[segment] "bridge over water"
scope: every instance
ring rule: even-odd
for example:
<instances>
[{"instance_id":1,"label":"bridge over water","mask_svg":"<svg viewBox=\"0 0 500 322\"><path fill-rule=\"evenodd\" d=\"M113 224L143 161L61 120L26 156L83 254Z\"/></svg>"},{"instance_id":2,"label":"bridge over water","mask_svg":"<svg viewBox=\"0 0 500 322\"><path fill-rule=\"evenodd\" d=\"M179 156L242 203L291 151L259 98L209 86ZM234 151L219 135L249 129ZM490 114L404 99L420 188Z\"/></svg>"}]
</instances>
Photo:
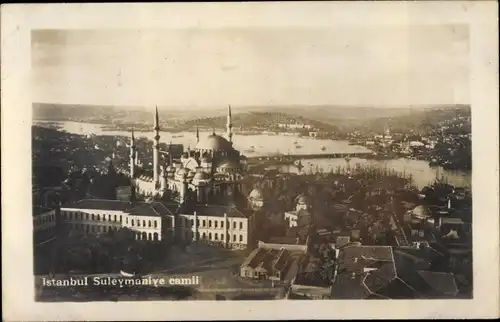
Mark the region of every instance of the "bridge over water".
<instances>
[{"instance_id":1,"label":"bridge over water","mask_svg":"<svg viewBox=\"0 0 500 322\"><path fill-rule=\"evenodd\" d=\"M266 162L275 162L283 164L293 163L298 160L315 159L321 159L330 158L328 159L351 157L366 158L372 155L372 152L368 153L329 153L307 154L279 155L263 156L248 157L248 162L253 164L257 163Z\"/></svg>"}]
</instances>

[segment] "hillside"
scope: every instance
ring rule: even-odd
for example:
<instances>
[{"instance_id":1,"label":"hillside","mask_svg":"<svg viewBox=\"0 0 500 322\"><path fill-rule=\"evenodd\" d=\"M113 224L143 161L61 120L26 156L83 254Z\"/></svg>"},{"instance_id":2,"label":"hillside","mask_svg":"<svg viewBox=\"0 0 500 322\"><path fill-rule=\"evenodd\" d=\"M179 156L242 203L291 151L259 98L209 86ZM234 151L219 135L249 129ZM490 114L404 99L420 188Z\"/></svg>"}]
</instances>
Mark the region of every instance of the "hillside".
<instances>
[{"instance_id":1,"label":"hillside","mask_svg":"<svg viewBox=\"0 0 500 322\"><path fill-rule=\"evenodd\" d=\"M233 125L235 129L240 128L247 130L254 128L275 130L278 123L300 123L309 124L319 129L336 132L350 131L354 129L379 132L388 126L394 131L399 130L422 128L435 124L439 120L453 117L458 113L465 115L470 115L470 107L465 105L399 107L377 107L345 106L324 105L320 106L265 106L239 106L233 107ZM138 130L148 130L153 122L153 108L74 105L33 103L33 120L74 121L93 123L109 124L111 128L128 127L132 125ZM189 109L161 107L159 111L162 128L191 129L197 124L201 127L212 128L224 128L226 123L227 107L207 108L189 108Z\"/></svg>"},{"instance_id":2,"label":"hillside","mask_svg":"<svg viewBox=\"0 0 500 322\"><path fill-rule=\"evenodd\" d=\"M233 129L249 130L279 130L279 123L294 124L306 124L310 125L316 129L335 132L339 129L334 125L300 116L294 115L287 113L281 113L272 111L274 112L254 112L234 114L232 117ZM223 128L226 126L227 118L224 114L224 116L199 118L198 119L186 121L181 127L187 129L192 129L197 126L204 128Z\"/></svg>"}]
</instances>

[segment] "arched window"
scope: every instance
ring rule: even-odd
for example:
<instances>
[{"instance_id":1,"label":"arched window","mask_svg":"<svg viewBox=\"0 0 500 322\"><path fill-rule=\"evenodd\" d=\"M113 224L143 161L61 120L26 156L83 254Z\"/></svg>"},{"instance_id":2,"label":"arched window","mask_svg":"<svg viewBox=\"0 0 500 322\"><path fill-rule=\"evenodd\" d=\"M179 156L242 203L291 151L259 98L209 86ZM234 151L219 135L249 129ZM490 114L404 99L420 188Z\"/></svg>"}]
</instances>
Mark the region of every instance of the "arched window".
<instances>
[{"instance_id":1,"label":"arched window","mask_svg":"<svg viewBox=\"0 0 500 322\"><path fill-rule=\"evenodd\" d=\"M114 215L114 220L116 223L117 219L117 215Z\"/></svg>"},{"instance_id":2,"label":"arched window","mask_svg":"<svg viewBox=\"0 0 500 322\"><path fill-rule=\"evenodd\" d=\"M147 221L143 220L143 227L146 227L146 222Z\"/></svg>"},{"instance_id":3,"label":"arched window","mask_svg":"<svg viewBox=\"0 0 500 322\"><path fill-rule=\"evenodd\" d=\"M220 234L222 235L220 237L222 242L224 239L224 234Z\"/></svg>"},{"instance_id":4,"label":"arched window","mask_svg":"<svg viewBox=\"0 0 500 322\"><path fill-rule=\"evenodd\" d=\"M134 226L134 219L131 219L131 226Z\"/></svg>"},{"instance_id":5,"label":"arched window","mask_svg":"<svg viewBox=\"0 0 500 322\"><path fill-rule=\"evenodd\" d=\"M91 216L91 220L95 220L95 216L93 213Z\"/></svg>"},{"instance_id":6,"label":"arched window","mask_svg":"<svg viewBox=\"0 0 500 322\"><path fill-rule=\"evenodd\" d=\"M214 228L218 228L218 222L216 219L214 222Z\"/></svg>"},{"instance_id":7,"label":"arched window","mask_svg":"<svg viewBox=\"0 0 500 322\"><path fill-rule=\"evenodd\" d=\"M239 235L239 241L242 242L243 242L243 235Z\"/></svg>"},{"instance_id":8,"label":"arched window","mask_svg":"<svg viewBox=\"0 0 500 322\"><path fill-rule=\"evenodd\" d=\"M137 220L137 226L140 227L141 227L141 224L140 220Z\"/></svg>"},{"instance_id":9,"label":"arched window","mask_svg":"<svg viewBox=\"0 0 500 322\"><path fill-rule=\"evenodd\" d=\"M236 222L233 222L233 229L236 229Z\"/></svg>"},{"instance_id":10,"label":"arched window","mask_svg":"<svg viewBox=\"0 0 500 322\"><path fill-rule=\"evenodd\" d=\"M122 221L122 215L120 215L119 218L120 224Z\"/></svg>"},{"instance_id":11,"label":"arched window","mask_svg":"<svg viewBox=\"0 0 500 322\"><path fill-rule=\"evenodd\" d=\"M147 236L148 237L146 232L143 232L142 234L142 238L143 240L147 240Z\"/></svg>"},{"instance_id":12,"label":"arched window","mask_svg":"<svg viewBox=\"0 0 500 322\"><path fill-rule=\"evenodd\" d=\"M208 225L209 223L209 228L213 227L212 226L212 220L209 220Z\"/></svg>"},{"instance_id":13,"label":"arched window","mask_svg":"<svg viewBox=\"0 0 500 322\"><path fill-rule=\"evenodd\" d=\"M98 213L97 217L97 221L100 221L100 215Z\"/></svg>"},{"instance_id":14,"label":"arched window","mask_svg":"<svg viewBox=\"0 0 500 322\"><path fill-rule=\"evenodd\" d=\"M89 214L87 213L85 217L87 221L88 219L89 221Z\"/></svg>"},{"instance_id":15,"label":"arched window","mask_svg":"<svg viewBox=\"0 0 500 322\"><path fill-rule=\"evenodd\" d=\"M239 222L239 229L242 230L243 228L243 223L241 222Z\"/></svg>"},{"instance_id":16,"label":"arched window","mask_svg":"<svg viewBox=\"0 0 500 322\"><path fill-rule=\"evenodd\" d=\"M158 233L154 233L153 235L153 239L154 241L158 241Z\"/></svg>"},{"instance_id":17,"label":"arched window","mask_svg":"<svg viewBox=\"0 0 500 322\"><path fill-rule=\"evenodd\" d=\"M207 221L203 220L203 227L206 227L206 222Z\"/></svg>"},{"instance_id":18,"label":"arched window","mask_svg":"<svg viewBox=\"0 0 500 322\"><path fill-rule=\"evenodd\" d=\"M151 220L149 220L148 223L148 227L151 227L152 225Z\"/></svg>"},{"instance_id":19,"label":"arched window","mask_svg":"<svg viewBox=\"0 0 500 322\"><path fill-rule=\"evenodd\" d=\"M224 229L224 222L222 219L220 223L222 229L223 227Z\"/></svg>"},{"instance_id":20,"label":"arched window","mask_svg":"<svg viewBox=\"0 0 500 322\"><path fill-rule=\"evenodd\" d=\"M218 240L218 235L216 232L214 235L214 239L217 240Z\"/></svg>"},{"instance_id":21,"label":"arched window","mask_svg":"<svg viewBox=\"0 0 500 322\"><path fill-rule=\"evenodd\" d=\"M212 233L211 235L210 231L208 236L210 237L208 237L210 241L211 239L212 241Z\"/></svg>"},{"instance_id":22,"label":"arched window","mask_svg":"<svg viewBox=\"0 0 500 322\"><path fill-rule=\"evenodd\" d=\"M236 234L234 234L233 237L233 242L236 242Z\"/></svg>"},{"instance_id":23,"label":"arched window","mask_svg":"<svg viewBox=\"0 0 500 322\"><path fill-rule=\"evenodd\" d=\"M148 240L152 240L152 235L150 232L148 235Z\"/></svg>"},{"instance_id":24,"label":"arched window","mask_svg":"<svg viewBox=\"0 0 500 322\"><path fill-rule=\"evenodd\" d=\"M205 240L206 239L206 235L205 231L202 235L202 239Z\"/></svg>"},{"instance_id":25,"label":"arched window","mask_svg":"<svg viewBox=\"0 0 500 322\"><path fill-rule=\"evenodd\" d=\"M157 228L157 224L158 225L156 220L152 223L154 223L154 228Z\"/></svg>"}]
</instances>

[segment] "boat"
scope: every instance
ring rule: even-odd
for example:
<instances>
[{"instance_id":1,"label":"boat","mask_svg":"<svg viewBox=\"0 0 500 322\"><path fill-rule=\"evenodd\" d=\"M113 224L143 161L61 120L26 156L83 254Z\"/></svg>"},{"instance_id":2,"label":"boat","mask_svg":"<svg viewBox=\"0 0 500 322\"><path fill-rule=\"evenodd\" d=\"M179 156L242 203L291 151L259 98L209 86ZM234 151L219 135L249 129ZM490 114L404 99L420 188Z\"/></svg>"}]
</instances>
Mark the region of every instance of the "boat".
<instances>
[{"instance_id":1,"label":"boat","mask_svg":"<svg viewBox=\"0 0 500 322\"><path fill-rule=\"evenodd\" d=\"M322 151L325 151L326 149L325 145L324 147L323 145L321 148Z\"/></svg>"},{"instance_id":2,"label":"boat","mask_svg":"<svg viewBox=\"0 0 500 322\"><path fill-rule=\"evenodd\" d=\"M302 146L300 145L296 145L295 148L298 149L302 148Z\"/></svg>"},{"instance_id":3,"label":"boat","mask_svg":"<svg viewBox=\"0 0 500 322\"><path fill-rule=\"evenodd\" d=\"M294 140L293 144L298 144L297 140Z\"/></svg>"}]
</instances>

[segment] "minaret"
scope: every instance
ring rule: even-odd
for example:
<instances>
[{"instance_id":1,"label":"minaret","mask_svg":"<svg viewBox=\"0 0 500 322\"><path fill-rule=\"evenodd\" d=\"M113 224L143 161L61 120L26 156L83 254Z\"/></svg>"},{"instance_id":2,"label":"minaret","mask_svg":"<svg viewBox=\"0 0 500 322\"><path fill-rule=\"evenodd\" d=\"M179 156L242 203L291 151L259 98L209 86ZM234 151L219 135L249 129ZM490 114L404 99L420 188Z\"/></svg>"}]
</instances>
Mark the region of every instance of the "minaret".
<instances>
[{"instance_id":1,"label":"minaret","mask_svg":"<svg viewBox=\"0 0 500 322\"><path fill-rule=\"evenodd\" d=\"M130 178L133 179L135 178L136 156L136 149L134 133L133 128L131 134L130 153Z\"/></svg>"},{"instance_id":2,"label":"minaret","mask_svg":"<svg viewBox=\"0 0 500 322\"><path fill-rule=\"evenodd\" d=\"M231 142L232 144L232 137L233 135L232 130L231 113L231 107L229 104L228 108L227 123L226 128L227 126L227 135L230 143Z\"/></svg>"},{"instance_id":3,"label":"minaret","mask_svg":"<svg viewBox=\"0 0 500 322\"><path fill-rule=\"evenodd\" d=\"M154 125L154 133L155 133L153 145L153 178L155 186L156 187L158 186L159 182L159 141L160 137L159 133L160 129L159 124L159 119L158 110L156 106Z\"/></svg>"},{"instance_id":4,"label":"minaret","mask_svg":"<svg viewBox=\"0 0 500 322\"><path fill-rule=\"evenodd\" d=\"M199 129L197 125L196 130L196 143L199 143Z\"/></svg>"},{"instance_id":5,"label":"minaret","mask_svg":"<svg viewBox=\"0 0 500 322\"><path fill-rule=\"evenodd\" d=\"M172 149L172 142L170 142L168 150L169 158L169 165L172 166L173 166L173 162Z\"/></svg>"}]
</instances>

